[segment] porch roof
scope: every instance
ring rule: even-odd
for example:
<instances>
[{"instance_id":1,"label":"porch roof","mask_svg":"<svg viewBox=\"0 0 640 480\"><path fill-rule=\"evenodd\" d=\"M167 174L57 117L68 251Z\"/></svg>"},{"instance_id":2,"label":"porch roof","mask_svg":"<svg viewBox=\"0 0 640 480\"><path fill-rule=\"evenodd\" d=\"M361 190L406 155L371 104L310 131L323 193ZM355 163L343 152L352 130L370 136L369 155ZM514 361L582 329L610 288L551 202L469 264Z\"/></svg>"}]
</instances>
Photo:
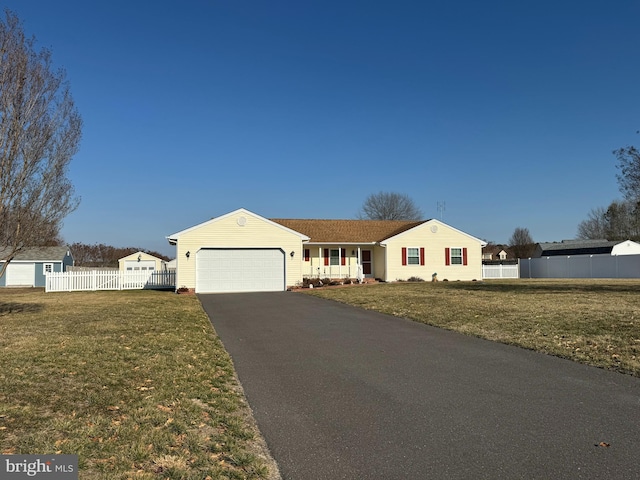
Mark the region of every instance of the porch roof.
<instances>
[{"instance_id":1,"label":"porch roof","mask_svg":"<svg viewBox=\"0 0 640 480\"><path fill-rule=\"evenodd\" d=\"M415 221L371 220L332 220L310 219L269 219L272 221L309 237L309 243L376 243L406 231L426 222L428 220Z\"/></svg>"}]
</instances>

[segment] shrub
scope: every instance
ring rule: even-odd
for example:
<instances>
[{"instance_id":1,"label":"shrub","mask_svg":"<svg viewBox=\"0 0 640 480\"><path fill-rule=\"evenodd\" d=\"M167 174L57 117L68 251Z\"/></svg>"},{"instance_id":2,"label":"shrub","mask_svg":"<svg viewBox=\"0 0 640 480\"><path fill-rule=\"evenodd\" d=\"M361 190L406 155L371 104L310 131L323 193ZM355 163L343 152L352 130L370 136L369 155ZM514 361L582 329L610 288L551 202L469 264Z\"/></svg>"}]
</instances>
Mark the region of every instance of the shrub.
<instances>
[{"instance_id":1,"label":"shrub","mask_svg":"<svg viewBox=\"0 0 640 480\"><path fill-rule=\"evenodd\" d=\"M411 282L422 282L425 281L421 278L416 276L412 276L406 281Z\"/></svg>"},{"instance_id":2,"label":"shrub","mask_svg":"<svg viewBox=\"0 0 640 480\"><path fill-rule=\"evenodd\" d=\"M312 286L315 288L323 286L325 283L318 278L310 278L306 277L308 278L303 278L302 287L304 288L308 288Z\"/></svg>"}]
</instances>

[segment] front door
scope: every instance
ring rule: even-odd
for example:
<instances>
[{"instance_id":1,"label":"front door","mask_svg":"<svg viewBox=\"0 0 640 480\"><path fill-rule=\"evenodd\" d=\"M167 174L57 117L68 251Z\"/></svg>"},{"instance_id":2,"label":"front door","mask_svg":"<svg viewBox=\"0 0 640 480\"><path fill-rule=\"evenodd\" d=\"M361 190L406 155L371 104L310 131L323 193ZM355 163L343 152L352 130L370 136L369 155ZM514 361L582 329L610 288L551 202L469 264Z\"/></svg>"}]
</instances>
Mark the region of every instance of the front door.
<instances>
[{"instance_id":1,"label":"front door","mask_svg":"<svg viewBox=\"0 0 640 480\"><path fill-rule=\"evenodd\" d=\"M371 250L362 250L362 262L363 274L366 276L371 276L372 274L372 269Z\"/></svg>"}]
</instances>

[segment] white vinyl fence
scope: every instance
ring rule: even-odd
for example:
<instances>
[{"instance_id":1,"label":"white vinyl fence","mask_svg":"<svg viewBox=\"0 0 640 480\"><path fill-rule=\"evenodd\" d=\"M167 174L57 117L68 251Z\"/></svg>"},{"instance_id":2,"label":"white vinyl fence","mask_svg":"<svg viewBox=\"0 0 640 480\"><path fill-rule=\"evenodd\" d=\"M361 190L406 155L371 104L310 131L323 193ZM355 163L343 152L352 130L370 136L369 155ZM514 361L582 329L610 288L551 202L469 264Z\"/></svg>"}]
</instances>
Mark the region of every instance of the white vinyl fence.
<instances>
[{"instance_id":1,"label":"white vinyl fence","mask_svg":"<svg viewBox=\"0 0 640 480\"><path fill-rule=\"evenodd\" d=\"M60 272L46 273L45 292L79 291L116 290L135 289L166 289L175 288L175 271L158 271L154 272L144 271L106 271L94 270L90 271Z\"/></svg>"},{"instance_id":2,"label":"white vinyl fence","mask_svg":"<svg viewBox=\"0 0 640 480\"><path fill-rule=\"evenodd\" d=\"M512 278L516 279L519 278L519 265L483 265L483 279L491 279Z\"/></svg>"},{"instance_id":3,"label":"white vinyl fence","mask_svg":"<svg viewBox=\"0 0 640 480\"><path fill-rule=\"evenodd\" d=\"M557 256L524 259L520 259L521 278L640 278L640 255L624 255L595 254L591 255Z\"/></svg>"}]
</instances>

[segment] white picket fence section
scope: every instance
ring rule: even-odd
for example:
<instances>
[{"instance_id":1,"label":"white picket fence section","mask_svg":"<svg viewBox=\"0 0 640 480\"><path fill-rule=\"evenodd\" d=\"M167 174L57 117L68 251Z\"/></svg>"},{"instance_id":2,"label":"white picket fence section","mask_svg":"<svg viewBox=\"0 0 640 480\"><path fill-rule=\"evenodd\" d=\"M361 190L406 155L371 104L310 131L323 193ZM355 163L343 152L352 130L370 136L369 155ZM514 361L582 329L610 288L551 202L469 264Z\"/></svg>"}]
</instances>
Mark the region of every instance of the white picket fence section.
<instances>
[{"instance_id":1,"label":"white picket fence section","mask_svg":"<svg viewBox=\"0 0 640 480\"><path fill-rule=\"evenodd\" d=\"M91 291L106 290L151 289L164 289L175 288L176 275L174 271L107 271L94 270L90 271L54 272L46 274L45 292Z\"/></svg>"},{"instance_id":2,"label":"white picket fence section","mask_svg":"<svg viewBox=\"0 0 640 480\"><path fill-rule=\"evenodd\" d=\"M513 278L519 278L519 265L483 265L483 279L490 279Z\"/></svg>"}]
</instances>

